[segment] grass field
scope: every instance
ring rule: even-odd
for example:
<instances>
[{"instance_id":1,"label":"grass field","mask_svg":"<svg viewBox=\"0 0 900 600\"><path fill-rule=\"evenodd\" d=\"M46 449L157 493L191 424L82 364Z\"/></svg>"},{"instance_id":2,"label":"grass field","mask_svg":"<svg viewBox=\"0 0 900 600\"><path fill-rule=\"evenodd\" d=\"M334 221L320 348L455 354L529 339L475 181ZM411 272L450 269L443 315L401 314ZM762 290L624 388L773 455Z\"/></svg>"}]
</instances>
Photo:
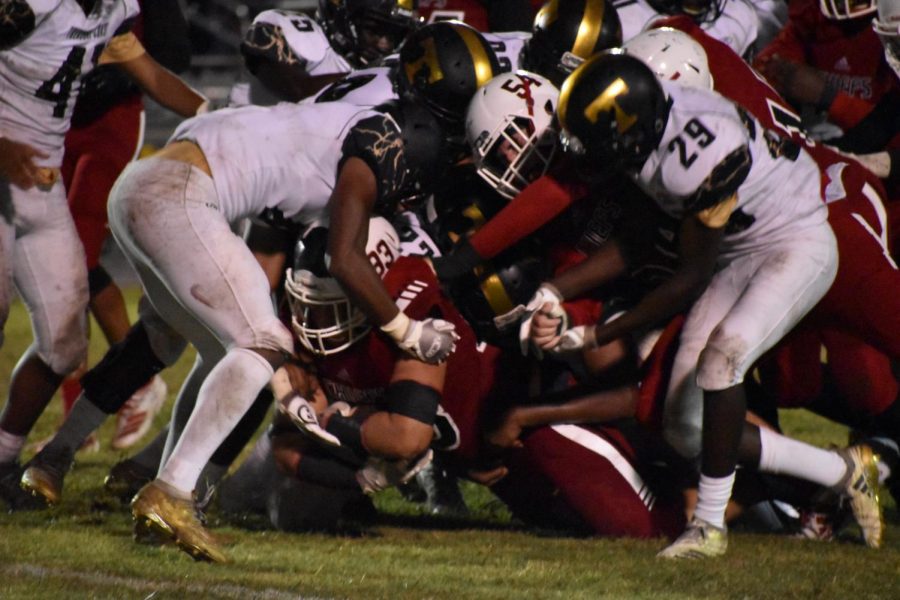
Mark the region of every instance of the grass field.
<instances>
[{"instance_id":1,"label":"grass field","mask_svg":"<svg viewBox=\"0 0 900 600\"><path fill-rule=\"evenodd\" d=\"M375 499L384 516L377 526L357 536L295 535L222 526L215 531L227 539L231 565L197 564L175 549L140 546L131 541L131 517L124 511L98 512L91 509L107 469L122 456L107 449L111 431L109 422L100 433L105 448L96 454L82 454L68 480L62 505L49 512L0 514L0 598L343 598L673 598L814 598L819 599L900 598L900 529L894 500L886 500L888 527L882 550L869 550L854 539L826 544L779 537L732 533L728 555L712 562L666 563L653 558L665 541L578 539L526 531L512 522L504 509L486 490L467 484L464 491L474 515L466 521L441 521L418 513L419 508L402 500L396 492L387 492ZM11 366L31 339L25 310L16 303L6 329L6 342L0 353L0 379L5 393ZM845 430L803 413L786 413L783 422L795 435L819 444L846 442ZM61 411L56 400L31 436L34 441L52 433ZM188 356L165 374L171 394L189 367ZM93 361L101 356L104 345L95 329L91 353Z\"/></svg>"}]
</instances>

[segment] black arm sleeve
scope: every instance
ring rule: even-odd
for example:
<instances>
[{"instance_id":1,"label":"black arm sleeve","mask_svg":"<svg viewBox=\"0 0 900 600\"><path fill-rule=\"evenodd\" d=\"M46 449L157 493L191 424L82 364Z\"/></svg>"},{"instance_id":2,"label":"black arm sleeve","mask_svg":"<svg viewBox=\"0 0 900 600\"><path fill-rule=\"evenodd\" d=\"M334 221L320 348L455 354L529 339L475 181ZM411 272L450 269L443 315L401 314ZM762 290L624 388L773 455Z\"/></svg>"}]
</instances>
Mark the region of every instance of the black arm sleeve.
<instances>
[{"instance_id":1,"label":"black arm sleeve","mask_svg":"<svg viewBox=\"0 0 900 600\"><path fill-rule=\"evenodd\" d=\"M144 31L142 42L148 53L164 67L175 73L181 73L189 68L191 59L191 47L188 34L188 24L182 12L178 0L152 0L141 2Z\"/></svg>"},{"instance_id":2,"label":"black arm sleeve","mask_svg":"<svg viewBox=\"0 0 900 600\"><path fill-rule=\"evenodd\" d=\"M0 0L0 50L5 50L13 47L26 38L35 29L35 15L28 3L24 0Z\"/></svg>"}]
</instances>

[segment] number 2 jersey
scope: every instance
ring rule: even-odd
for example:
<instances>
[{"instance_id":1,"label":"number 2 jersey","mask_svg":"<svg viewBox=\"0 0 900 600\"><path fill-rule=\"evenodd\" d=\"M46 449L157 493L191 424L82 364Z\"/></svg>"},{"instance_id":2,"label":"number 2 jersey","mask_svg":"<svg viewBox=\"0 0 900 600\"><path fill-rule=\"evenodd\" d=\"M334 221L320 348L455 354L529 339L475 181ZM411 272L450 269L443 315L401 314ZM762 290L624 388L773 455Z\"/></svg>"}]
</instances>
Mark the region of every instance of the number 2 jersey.
<instances>
[{"instance_id":1,"label":"number 2 jersey","mask_svg":"<svg viewBox=\"0 0 900 600\"><path fill-rule=\"evenodd\" d=\"M709 226L718 227L727 222L721 253L726 257L768 247L769 241L787 239L795 232L822 224L827 219L827 209L820 196L820 173L814 161L799 145L762 126L753 116L713 91L685 87L669 81L661 81L663 88L672 101L667 123L660 142L635 178L636 183L654 198L664 212L678 219L694 213ZM730 201L736 192L736 203Z\"/></svg>"},{"instance_id":2,"label":"number 2 jersey","mask_svg":"<svg viewBox=\"0 0 900 600\"><path fill-rule=\"evenodd\" d=\"M58 167L62 161L64 137L68 129L80 85L80 78L97 65L109 41L121 31L127 30L131 20L139 14L138 0L98 0L89 15L74 0L18 0L7 4L9 11L32 11L34 19L34 27L30 34L12 48L0 52L0 135L29 145L49 155L47 159L35 159L38 166ZM18 15L8 14L6 18L15 20Z\"/></svg>"}]
</instances>

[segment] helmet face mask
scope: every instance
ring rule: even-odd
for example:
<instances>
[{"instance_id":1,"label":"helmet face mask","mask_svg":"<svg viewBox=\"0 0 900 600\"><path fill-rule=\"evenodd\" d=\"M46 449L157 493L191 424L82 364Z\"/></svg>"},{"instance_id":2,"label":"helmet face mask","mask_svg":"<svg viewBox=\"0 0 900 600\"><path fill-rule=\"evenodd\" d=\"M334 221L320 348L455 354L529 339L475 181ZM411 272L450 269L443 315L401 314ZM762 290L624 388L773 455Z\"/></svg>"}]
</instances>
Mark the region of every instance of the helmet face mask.
<instances>
[{"instance_id":1,"label":"helmet face mask","mask_svg":"<svg viewBox=\"0 0 900 600\"><path fill-rule=\"evenodd\" d=\"M467 135L477 173L504 198L512 199L530 183L546 172L555 156L557 140L554 116L559 91L545 78L525 71L518 71L497 77L477 92L470 105L467 115Z\"/></svg>"},{"instance_id":2,"label":"helmet face mask","mask_svg":"<svg viewBox=\"0 0 900 600\"><path fill-rule=\"evenodd\" d=\"M881 0L878 4L878 17L874 22L873 27L880 39L885 50L885 58L896 74L900 78L900 0Z\"/></svg>"},{"instance_id":3,"label":"helmet face mask","mask_svg":"<svg viewBox=\"0 0 900 600\"><path fill-rule=\"evenodd\" d=\"M285 290L292 317L292 327L299 341L308 351L318 356L328 356L344 351L361 339L372 329L364 313L351 302L336 279L332 278L327 269L328 258L325 252L327 241L327 229L313 225L298 242L294 267L286 271ZM370 218L366 252L372 266L382 278L390 267L400 255L398 235L391 224L382 217Z\"/></svg>"},{"instance_id":4,"label":"helmet face mask","mask_svg":"<svg viewBox=\"0 0 900 600\"><path fill-rule=\"evenodd\" d=\"M847 20L857 18L876 12L876 0L819 0L820 8L821 12L828 18L838 20Z\"/></svg>"},{"instance_id":5,"label":"helmet face mask","mask_svg":"<svg viewBox=\"0 0 900 600\"><path fill-rule=\"evenodd\" d=\"M724 4L726 0L649 0L649 4L657 11L662 14L671 15L683 14L688 16L698 24L708 23L716 21L721 15L724 9Z\"/></svg>"}]
</instances>

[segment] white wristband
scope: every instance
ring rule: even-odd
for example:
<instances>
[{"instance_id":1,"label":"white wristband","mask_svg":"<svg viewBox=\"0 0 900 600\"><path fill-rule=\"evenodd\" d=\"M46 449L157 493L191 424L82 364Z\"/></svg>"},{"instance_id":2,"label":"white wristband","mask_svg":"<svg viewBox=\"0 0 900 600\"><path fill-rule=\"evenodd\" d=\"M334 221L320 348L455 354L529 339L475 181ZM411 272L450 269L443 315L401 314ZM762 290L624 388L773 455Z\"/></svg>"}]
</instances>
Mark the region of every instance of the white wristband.
<instances>
[{"instance_id":1,"label":"white wristband","mask_svg":"<svg viewBox=\"0 0 900 600\"><path fill-rule=\"evenodd\" d=\"M399 311L397 315L390 321L379 328L393 339L398 342L402 341L409 327L410 320L403 311Z\"/></svg>"}]
</instances>

